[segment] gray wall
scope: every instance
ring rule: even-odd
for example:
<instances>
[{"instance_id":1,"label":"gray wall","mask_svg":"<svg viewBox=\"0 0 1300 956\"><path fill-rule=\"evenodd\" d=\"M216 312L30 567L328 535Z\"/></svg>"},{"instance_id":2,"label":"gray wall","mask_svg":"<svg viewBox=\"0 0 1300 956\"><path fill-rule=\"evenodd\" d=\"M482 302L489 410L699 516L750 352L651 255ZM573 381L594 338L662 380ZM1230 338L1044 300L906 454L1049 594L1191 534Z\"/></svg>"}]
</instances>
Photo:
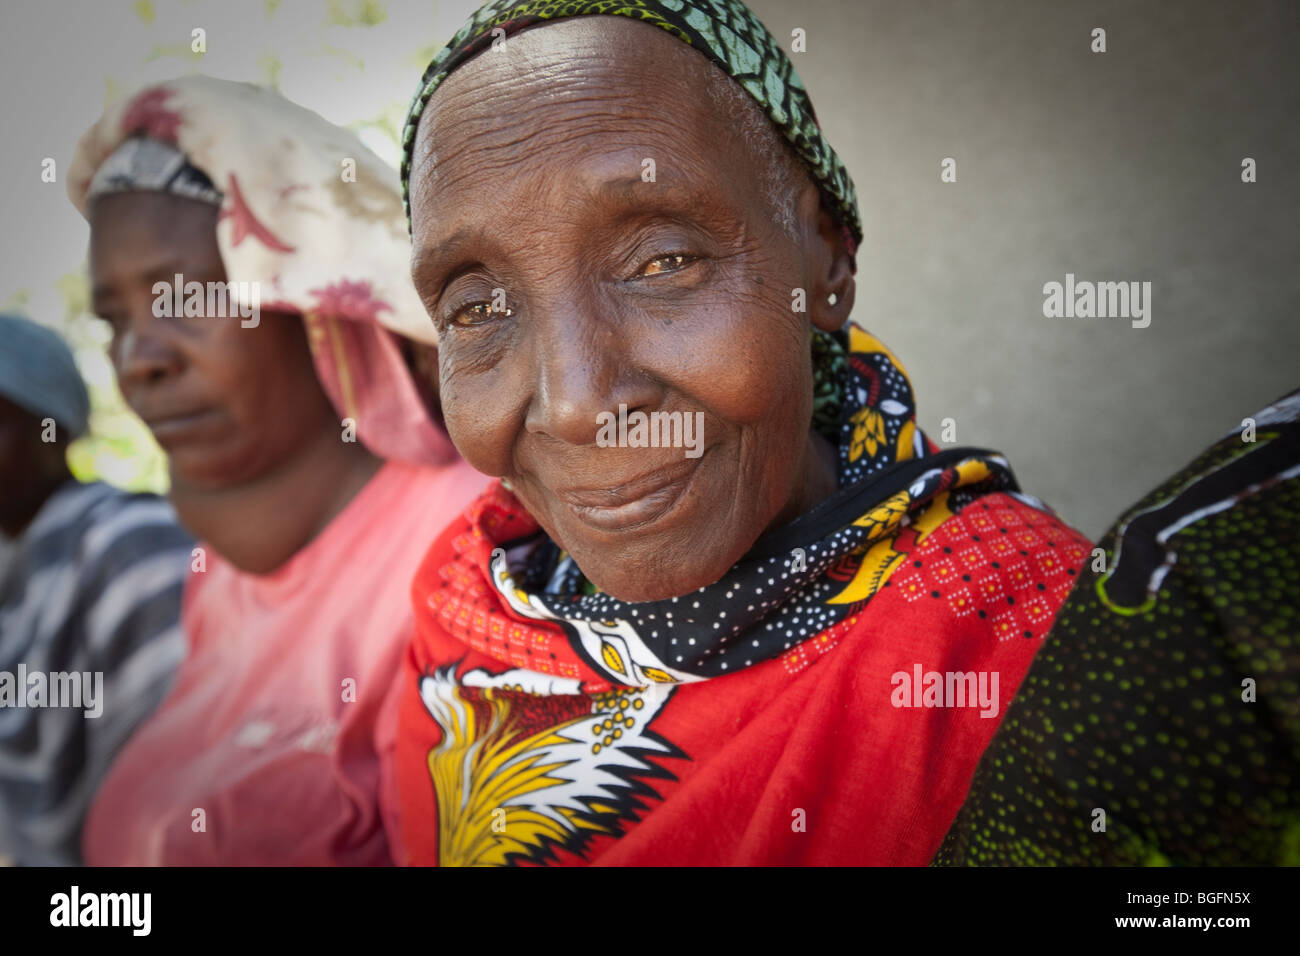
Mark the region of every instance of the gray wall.
<instances>
[{"instance_id":1,"label":"gray wall","mask_svg":"<svg viewBox=\"0 0 1300 956\"><path fill-rule=\"evenodd\" d=\"M937 441L940 420L955 418L958 442L1005 450L1025 489L1039 496L1094 538L1124 509L1257 408L1300 385L1297 239L1300 94L1300 4L1289 2L989 2L755 2L751 5L778 39L805 28L809 50L795 59L829 138L854 177L865 224L855 316L900 355L917 388L920 422ZM1043 316L1043 285L1072 272L1078 279L1151 281L1151 325L1140 330L1118 319L1048 319ZM1256 159L1258 182L1241 183L1241 159ZM957 159L957 182L940 182L940 161ZM1106 29L1107 53L1090 52L1092 28Z\"/></svg>"}]
</instances>

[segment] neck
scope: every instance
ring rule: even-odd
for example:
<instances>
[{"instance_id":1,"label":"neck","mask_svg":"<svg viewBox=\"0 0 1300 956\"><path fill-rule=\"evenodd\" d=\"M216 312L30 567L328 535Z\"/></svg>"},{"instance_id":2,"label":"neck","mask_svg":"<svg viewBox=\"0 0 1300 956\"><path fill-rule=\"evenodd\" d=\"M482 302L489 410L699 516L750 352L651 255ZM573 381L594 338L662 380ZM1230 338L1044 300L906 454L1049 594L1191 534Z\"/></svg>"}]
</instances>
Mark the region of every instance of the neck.
<instances>
[{"instance_id":1,"label":"neck","mask_svg":"<svg viewBox=\"0 0 1300 956\"><path fill-rule=\"evenodd\" d=\"M242 572L261 575L273 572L309 543L339 514L384 463L358 443L341 443L335 434L324 433L321 439L268 473L236 486L217 489L193 488L173 474L170 498L183 525Z\"/></svg>"},{"instance_id":2,"label":"neck","mask_svg":"<svg viewBox=\"0 0 1300 956\"><path fill-rule=\"evenodd\" d=\"M795 519L833 495L838 489L838 463L837 450L818 432L810 431L805 453L800 490L766 530L771 530Z\"/></svg>"}]
</instances>

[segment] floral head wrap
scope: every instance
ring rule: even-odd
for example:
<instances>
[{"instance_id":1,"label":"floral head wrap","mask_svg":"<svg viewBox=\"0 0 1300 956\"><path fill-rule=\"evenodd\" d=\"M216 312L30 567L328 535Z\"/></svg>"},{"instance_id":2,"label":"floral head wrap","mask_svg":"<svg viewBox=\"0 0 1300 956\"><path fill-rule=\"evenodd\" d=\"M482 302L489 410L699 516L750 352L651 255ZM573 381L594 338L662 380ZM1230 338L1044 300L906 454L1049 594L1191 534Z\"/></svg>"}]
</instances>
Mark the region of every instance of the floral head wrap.
<instances>
[{"instance_id":1,"label":"floral head wrap","mask_svg":"<svg viewBox=\"0 0 1300 956\"><path fill-rule=\"evenodd\" d=\"M408 371L397 335L434 345L437 337L409 280L409 247L396 175L352 133L266 89L193 74L155 85L112 107L80 138L68 177L68 195L85 217L95 196L126 188L167 190L220 205L217 239L229 283L258 282L262 309L300 314L305 321L318 377L341 417L354 419L359 439L378 456L434 465L452 460L456 453L444 431L434 422ZM181 166L170 151L148 147L150 140L169 145L185 157Z\"/></svg>"}]
</instances>

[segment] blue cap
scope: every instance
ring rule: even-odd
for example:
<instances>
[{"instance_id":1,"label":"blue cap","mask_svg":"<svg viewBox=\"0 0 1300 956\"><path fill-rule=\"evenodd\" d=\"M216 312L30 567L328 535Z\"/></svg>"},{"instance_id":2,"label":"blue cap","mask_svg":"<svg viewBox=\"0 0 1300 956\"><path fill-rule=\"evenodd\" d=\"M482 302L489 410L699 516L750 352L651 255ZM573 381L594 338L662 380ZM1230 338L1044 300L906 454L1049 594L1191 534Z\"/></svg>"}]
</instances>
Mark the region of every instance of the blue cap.
<instances>
[{"instance_id":1,"label":"blue cap","mask_svg":"<svg viewBox=\"0 0 1300 956\"><path fill-rule=\"evenodd\" d=\"M87 431L90 408L89 396L70 349L61 337L52 330L18 316L0 315L0 394L39 418L51 418L68 432L71 438L79 437Z\"/></svg>"}]
</instances>

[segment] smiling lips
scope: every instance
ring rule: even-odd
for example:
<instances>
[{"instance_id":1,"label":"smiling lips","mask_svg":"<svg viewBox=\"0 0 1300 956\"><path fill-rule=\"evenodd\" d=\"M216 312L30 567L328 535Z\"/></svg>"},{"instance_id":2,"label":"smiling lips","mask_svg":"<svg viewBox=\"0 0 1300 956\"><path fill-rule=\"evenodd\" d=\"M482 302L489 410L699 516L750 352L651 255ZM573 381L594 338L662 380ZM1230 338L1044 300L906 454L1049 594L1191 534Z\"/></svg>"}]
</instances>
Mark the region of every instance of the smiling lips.
<instances>
[{"instance_id":1,"label":"smiling lips","mask_svg":"<svg viewBox=\"0 0 1300 956\"><path fill-rule=\"evenodd\" d=\"M558 490L553 493L583 523L602 531L627 531L646 525L662 517L673 508L693 479L701 458L687 458L640 478L597 489L574 489Z\"/></svg>"}]
</instances>

